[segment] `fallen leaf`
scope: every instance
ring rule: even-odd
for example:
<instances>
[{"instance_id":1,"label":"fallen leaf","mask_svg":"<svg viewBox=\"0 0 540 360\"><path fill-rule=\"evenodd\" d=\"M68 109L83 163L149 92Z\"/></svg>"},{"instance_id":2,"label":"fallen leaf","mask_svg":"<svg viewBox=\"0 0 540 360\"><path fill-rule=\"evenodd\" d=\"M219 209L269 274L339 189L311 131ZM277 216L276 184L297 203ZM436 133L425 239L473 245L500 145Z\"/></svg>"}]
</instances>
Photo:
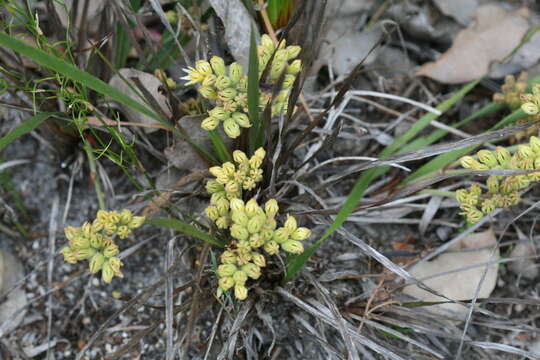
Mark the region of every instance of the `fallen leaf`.
<instances>
[{"instance_id":1,"label":"fallen leaf","mask_svg":"<svg viewBox=\"0 0 540 360\"><path fill-rule=\"evenodd\" d=\"M172 115L169 102L166 96L161 93L160 88L162 86L162 82L156 77L154 75L133 69L123 68L118 71L120 75L116 75L109 81L109 85L117 89L126 95L142 103L144 102L140 97L137 86L133 79L138 79L145 88L154 98L156 102L167 117L171 117ZM121 109L129 120L136 123L160 125L159 122L127 106L121 105ZM145 132L150 133L158 130L158 127L144 127ZM130 85L127 84L122 78L126 79Z\"/></svg>"},{"instance_id":2,"label":"fallen leaf","mask_svg":"<svg viewBox=\"0 0 540 360\"><path fill-rule=\"evenodd\" d=\"M535 259L530 257L536 255L535 246L529 242L520 242L515 246L510 254L510 258L518 258L522 257L522 259L518 259L513 261L509 264L509 269L516 274L530 280L534 279L538 274L539 270L537 265Z\"/></svg>"},{"instance_id":3,"label":"fallen leaf","mask_svg":"<svg viewBox=\"0 0 540 360\"><path fill-rule=\"evenodd\" d=\"M249 53L251 30L257 31L252 19L249 13L240 0L209 0L211 5L224 24L225 32L225 40L230 50L236 61L242 65L247 70L249 61Z\"/></svg>"},{"instance_id":4,"label":"fallen leaf","mask_svg":"<svg viewBox=\"0 0 540 360\"><path fill-rule=\"evenodd\" d=\"M479 5L479 0L455 0L451 1L443 0L434 0L435 4L443 14L451 17L463 25L468 25L471 21L473 17L475 11Z\"/></svg>"},{"instance_id":5,"label":"fallen leaf","mask_svg":"<svg viewBox=\"0 0 540 360\"><path fill-rule=\"evenodd\" d=\"M25 305L27 304L27 299L25 289L18 287L11 291L12 288L24 278L24 271L20 262L10 253L4 250L0 249L0 298L9 291L9 294L4 302L0 303L0 338L14 329L22 322L26 313Z\"/></svg>"},{"instance_id":6,"label":"fallen leaf","mask_svg":"<svg viewBox=\"0 0 540 360\"><path fill-rule=\"evenodd\" d=\"M483 76L488 73L491 64L503 60L520 42L529 29L529 20L531 13L528 9L524 8L511 12L507 11L499 5L489 4L477 8L474 21L465 29L458 34L451 48L440 57L437 61L425 64L418 70L417 74L429 77L443 83L461 83L473 80Z\"/></svg>"},{"instance_id":7,"label":"fallen leaf","mask_svg":"<svg viewBox=\"0 0 540 360\"><path fill-rule=\"evenodd\" d=\"M493 248L496 244L496 238L492 230L471 234L450 250L466 250L464 251L454 251L442 254L432 261L418 263L409 270L410 274L430 288L452 300L460 301L471 300L475 295L486 268L482 266L472 267L475 265L484 264L497 259L499 254L497 249L494 253ZM463 320L468 311L467 307L460 304L446 303L423 307L421 308L431 312L454 317ZM413 284L405 287L403 293L423 302L436 302L449 301L445 298L433 294ZM488 298L496 285L498 266L494 264L489 266L480 288L478 298ZM450 272L439 276L437 275Z\"/></svg>"}]
</instances>

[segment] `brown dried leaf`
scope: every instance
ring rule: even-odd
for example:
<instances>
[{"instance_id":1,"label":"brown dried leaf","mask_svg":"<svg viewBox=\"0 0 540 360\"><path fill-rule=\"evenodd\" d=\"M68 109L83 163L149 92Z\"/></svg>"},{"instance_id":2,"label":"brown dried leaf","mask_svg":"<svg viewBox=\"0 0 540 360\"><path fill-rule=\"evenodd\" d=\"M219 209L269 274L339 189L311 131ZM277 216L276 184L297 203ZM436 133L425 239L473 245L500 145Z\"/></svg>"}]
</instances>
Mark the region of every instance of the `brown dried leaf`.
<instances>
[{"instance_id":1,"label":"brown dried leaf","mask_svg":"<svg viewBox=\"0 0 540 360\"><path fill-rule=\"evenodd\" d=\"M490 265L483 280L485 266L480 265L496 260L498 256L498 249L494 252L492 247L496 245L496 237L491 229L483 232L470 234L451 250L465 250L442 254L432 261L420 262L410 269L410 274L430 288L452 300L462 301L474 298L477 288L482 280L478 298L487 298L495 288L498 268L497 264ZM456 315L465 317L468 310L463 304L446 303L425 307L426 310L445 315ZM424 302L443 302L448 300L420 288L416 285L409 285L402 290L406 294ZM436 275L448 272L451 272L440 276ZM465 271L460 269L467 268Z\"/></svg>"},{"instance_id":2,"label":"brown dried leaf","mask_svg":"<svg viewBox=\"0 0 540 360\"><path fill-rule=\"evenodd\" d=\"M451 48L436 61L425 64L418 70L417 74L429 77L443 83L461 83L471 81L487 74L492 63L503 60L520 42L529 29L529 19L531 15L530 11L525 8L510 12L498 5L492 4L487 4L477 9L474 21L465 29L458 34Z\"/></svg>"}]
</instances>

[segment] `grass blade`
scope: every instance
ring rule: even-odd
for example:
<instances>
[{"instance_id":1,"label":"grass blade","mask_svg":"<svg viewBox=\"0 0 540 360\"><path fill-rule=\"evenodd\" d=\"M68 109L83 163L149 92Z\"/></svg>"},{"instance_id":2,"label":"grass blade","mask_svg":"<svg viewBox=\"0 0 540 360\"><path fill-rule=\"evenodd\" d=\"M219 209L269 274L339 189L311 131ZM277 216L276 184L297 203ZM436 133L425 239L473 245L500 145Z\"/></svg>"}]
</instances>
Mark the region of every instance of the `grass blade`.
<instances>
[{"instance_id":1,"label":"grass blade","mask_svg":"<svg viewBox=\"0 0 540 360\"><path fill-rule=\"evenodd\" d=\"M172 129L171 125L164 119L149 108L107 84L101 80L67 62L62 59L49 54L42 50L27 44L4 33L0 33L0 44L33 60L43 66L59 73L74 81L78 82L97 92L107 96L121 104L128 106Z\"/></svg>"},{"instance_id":2,"label":"grass blade","mask_svg":"<svg viewBox=\"0 0 540 360\"><path fill-rule=\"evenodd\" d=\"M168 228L199 239L204 241L211 245L223 247L227 244L225 242L214 237L205 232L199 230L194 226L182 221L177 219L167 218L154 218L152 219L148 219L146 223L159 227Z\"/></svg>"},{"instance_id":3,"label":"grass blade","mask_svg":"<svg viewBox=\"0 0 540 360\"><path fill-rule=\"evenodd\" d=\"M39 113L19 126L8 133L4 137L0 138L0 151L8 145L19 137L25 134L30 132L40 125L43 121L56 114L52 113Z\"/></svg>"},{"instance_id":4,"label":"grass blade","mask_svg":"<svg viewBox=\"0 0 540 360\"><path fill-rule=\"evenodd\" d=\"M370 169L363 173L360 178L356 183L337 215L334 221L322 236L303 253L299 255L292 257L287 261L287 270L283 282L291 280L297 272L301 269L322 243L327 238L344 223L347 218L355 209L359 201L370 184L374 180L389 169L388 165L383 167ZM397 138L380 153L379 157L383 159L395 153L427 126L433 120L440 116L433 113L428 113L420 118L408 131ZM447 100L440 104L437 108L442 113L447 110L464 96L477 85L480 80L476 80L468 84Z\"/></svg>"},{"instance_id":5,"label":"grass blade","mask_svg":"<svg viewBox=\"0 0 540 360\"><path fill-rule=\"evenodd\" d=\"M220 164L231 160L231 156L223 140L220 135L216 130L211 130L213 131L209 131L209 134L213 144L214 151L217 155L219 160L220 160Z\"/></svg>"},{"instance_id":6,"label":"grass blade","mask_svg":"<svg viewBox=\"0 0 540 360\"><path fill-rule=\"evenodd\" d=\"M259 114L259 69L257 47L254 28L251 31L249 56L248 79L248 112L252 125L249 132L249 138L250 152L253 153L256 149L262 145L262 129Z\"/></svg>"}]
</instances>

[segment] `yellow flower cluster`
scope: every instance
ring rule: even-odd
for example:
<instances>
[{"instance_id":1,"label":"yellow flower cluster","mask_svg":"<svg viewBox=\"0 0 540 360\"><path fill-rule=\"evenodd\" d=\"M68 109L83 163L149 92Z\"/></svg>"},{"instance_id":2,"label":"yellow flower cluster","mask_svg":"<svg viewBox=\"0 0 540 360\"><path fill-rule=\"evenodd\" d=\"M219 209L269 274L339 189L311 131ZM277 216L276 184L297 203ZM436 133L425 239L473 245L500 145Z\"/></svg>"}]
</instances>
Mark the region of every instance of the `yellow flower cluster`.
<instances>
[{"instance_id":1,"label":"yellow flower cluster","mask_svg":"<svg viewBox=\"0 0 540 360\"><path fill-rule=\"evenodd\" d=\"M531 182L540 180L540 171L527 174L508 176L489 176L486 182L487 192L483 193L481 187L477 184L472 185L469 189L461 189L456 191L456 198L461 204L462 213L471 224L480 220L483 216L492 212L498 208L505 208L520 202L520 191L529 186ZM477 153L477 159L471 156L461 157L461 165L465 168L476 170L516 169L521 170L540 170L540 141L538 137L532 136L528 145L518 145L518 151L512 155L505 147L497 147L495 151L482 150Z\"/></svg>"},{"instance_id":2,"label":"yellow flower cluster","mask_svg":"<svg viewBox=\"0 0 540 360\"><path fill-rule=\"evenodd\" d=\"M196 62L195 67L189 67L183 70L188 74L181 79L188 81L185 85L200 84L198 91L201 96L213 102L214 108L207 112L209 116L202 121L201 127L208 131L215 130L222 122L225 133L231 138L239 137L242 128L248 128L252 126L248 116L247 89L247 77L241 65L234 62L227 68L222 58L215 56L208 61L201 60ZM282 73L286 71L282 89L273 101L272 110L273 116L286 110L290 88L293 84L297 74L302 69L300 60L289 61L294 59L300 53L300 47L296 46L285 47L285 42L276 50L271 39L266 35L262 36L262 44L258 48L260 69L259 76L261 76L264 68L275 52L269 76L270 84L276 83ZM260 107L264 108L272 98L272 92L261 92L260 99Z\"/></svg>"},{"instance_id":3,"label":"yellow flower cluster","mask_svg":"<svg viewBox=\"0 0 540 360\"><path fill-rule=\"evenodd\" d=\"M495 93L493 97L493 101L497 103L504 103L513 111L519 108L522 103L521 96L526 90L528 86L527 83L528 74L526 72L522 72L517 79L512 75L505 76L505 81L501 88L501 93Z\"/></svg>"},{"instance_id":4,"label":"yellow flower cluster","mask_svg":"<svg viewBox=\"0 0 540 360\"><path fill-rule=\"evenodd\" d=\"M305 251L301 241L307 239L311 233L309 229L297 226L296 218L288 216L283 226L278 228L276 218L279 208L276 200L272 199L266 202L263 209L254 198L245 203L241 198L243 190L252 190L262 178L263 173L261 167L265 154L264 149L259 148L250 159L244 153L238 150L233 152L234 163L228 161L222 165L210 168L210 172L217 178L208 182L206 187L211 196L211 203L206 210L206 214L216 225L220 229L228 229L232 239L227 249L220 257L221 262L217 270L219 280L218 295L234 287L235 298L242 300L246 298L248 291L246 285L248 278L257 279L261 276L261 268L266 266L266 259L261 250L270 255L277 255L281 249L289 253L298 254Z\"/></svg>"},{"instance_id":5,"label":"yellow flower cluster","mask_svg":"<svg viewBox=\"0 0 540 360\"><path fill-rule=\"evenodd\" d=\"M69 246L64 247L61 251L65 261L72 264L80 261L89 259L89 267L92 274L102 271L102 279L108 284L114 276L123 277L120 267L123 265L120 259L116 256L119 252L118 246L114 242L113 237L117 235L120 239L124 239L131 234L132 229L139 227L144 223L145 218L141 216L133 216L129 210L124 210L120 212L99 210L94 221L91 224L86 222L80 227L67 226L64 231L69 242Z\"/></svg>"}]
</instances>

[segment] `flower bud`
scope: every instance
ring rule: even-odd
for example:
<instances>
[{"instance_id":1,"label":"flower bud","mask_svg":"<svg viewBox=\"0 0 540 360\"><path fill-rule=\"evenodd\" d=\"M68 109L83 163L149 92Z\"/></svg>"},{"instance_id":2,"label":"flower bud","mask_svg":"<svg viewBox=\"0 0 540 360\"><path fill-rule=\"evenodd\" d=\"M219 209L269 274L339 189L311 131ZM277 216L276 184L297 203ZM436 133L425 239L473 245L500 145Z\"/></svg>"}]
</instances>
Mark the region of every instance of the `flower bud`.
<instances>
[{"instance_id":1,"label":"flower bud","mask_svg":"<svg viewBox=\"0 0 540 360\"><path fill-rule=\"evenodd\" d=\"M217 76L213 74L212 74L205 76L205 77L200 84L204 87L214 87L215 82L217 78ZM216 95L217 97L217 92ZM200 89L199 90L200 92ZM215 89L214 90L215 92Z\"/></svg>"},{"instance_id":2,"label":"flower bud","mask_svg":"<svg viewBox=\"0 0 540 360\"><path fill-rule=\"evenodd\" d=\"M236 262L236 256L233 251L227 250L223 252L220 257L222 263L225 264L235 264Z\"/></svg>"},{"instance_id":3,"label":"flower bud","mask_svg":"<svg viewBox=\"0 0 540 360\"><path fill-rule=\"evenodd\" d=\"M235 84L238 83L241 79L243 75L243 71L242 67L239 63L233 62L229 67L229 76L230 80Z\"/></svg>"},{"instance_id":4,"label":"flower bud","mask_svg":"<svg viewBox=\"0 0 540 360\"><path fill-rule=\"evenodd\" d=\"M60 252L63 256L65 261L69 263L73 264L77 262L77 259L73 253L73 251L70 247L66 246L67 247L62 248Z\"/></svg>"},{"instance_id":5,"label":"flower bud","mask_svg":"<svg viewBox=\"0 0 540 360\"><path fill-rule=\"evenodd\" d=\"M216 129L219 124L219 120L217 118L211 117L206 117L201 123L201 128L207 131L211 131L215 129Z\"/></svg>"},{"instance_id":6,"label":"flower bud","mask_svg":"<svg viewBox=\"0 0 540 360\"><path fill-rule=\"evenodd\" d=\"M118 246L114 244L111 244L104 248L103 253L105 257L110 258L115 256L118 255L119 251Z\"/></svg>"},{"instance_id":7,"label":"flower bud","mask_svg":"<svg viewBox=\"0 0 540 360\"><path fill-rule=\"evenodd\" d=\"M215 220L215 222L216 226L220 229L225 229L229 227L230 222L228 217L222 216Z\"/></svg>"},{"instance_id":8,"label":"flower bud","mask_svg":"<svg viewBox=\"0 0 540 360\"><path fill-rule=\"evenodd\" d=\"M225 120L223 125L225 133L231 138L237 138L240 134L241 133L239 125L231 118Z\"/></svg>"},{"instance_id":9,"label":"flower bud","mask_svg":"<svg viewBox=\"0 0 540 360\"><path fill-rule=\"evenodd\" d=\"M244 211L244 206L245 208L244 202L240 199L231 199L230 202L230 209L234 211Z\"/></svg>"},{"instance_id":10,"label":"flower bud","mask_svg":"<svg viewBox=\"0 0 540 360\"><path fill-rule=\"evenodd\" d=\"M297 57L299 54L301 50L301 47L296 45L293 45L286 47L287 59L290 60L291 60Z\"/></svg>"},{"instance_id":11,"label":"flower bud","mask_svg":"<svg viewBox=\"0 0 540 360\"><path fill-rule=\"evenodd\" d=\"M531 115L535 115L539 113L540 112L540 108L535 104L531 102L526 102L521 105L521 108L526 114Z\"/></svg>"},{"instance_id":12,"label":"flower bud","mask_svg":"<svg viewBox=\"0 0 540 360\"><path fill-rule=\"evenodd\" d=\"M261 275L261 271L260 267L253 263L248 263L242 266L242 271L246 273L248 277L254 279L254 280L258 279Z\"/></svg>"},{"instance_id":13,"label":"flower bud","mask_svg":"<svg viewBox=\"0 0 540 360\"><path fill-rule=\"evenodd\" d=\"M535 157L535 155L531 147L524 145L518 145L518 151L520 155L524 158L526 158L531 159Z\"/></svg>"},{"instance_id":14,"label":"flower bud","mask_svg":"<svg viewBox=\"0 0 540 360\"><path fill-rule=\"evenodd\" d=\"M282 227L280 228L279 228L273 232L272 241L273 239L276 243L280 244L288 240L289 238L289 231L283 227Z\"/></svg>"},{"instance_id":15,"label":"flower bud","mask_svg":"<svg viewBox=\"0 0 540 360\"><path fill-rule=\"evenodd\" d=\"M269 199L265 204L265 212L267 216L271 217L275 217L279 210L279 207L277 201L274 199Z\"/></svg>"},{"instance_id":16,"label":"flower bud","mask_svg":"<svg viewBox=\"0 0 540 360\"><path fill-rule=\"evenodd\" d=\"M215 205L217 209L220 216L224 216L228 214L229 208L229 201L225 199L220 199Z\"/></svg>"},{"instance_id":17,"label":"flower bud","mask_svg":"<svg viewBox=\"0 0 540 360\"><path fill-rule=\"evenodd\" d=\"M294 75L298 74L301 71L302 67L302 63L300 59L297 59L287 66L287 74Z\"/></svg>"},{"instance_id":18,"label":"flower bud","mask_svg":"<svg viewBox=\"0 0 540 360\"><path fill-rule=\"evenodd\" d=\"M265 51L268 50L270 50L267 52L272 52L274 49L274 45L273 41L268 34L263 34L261 37L261 45L264 49Z\"/></svg>"},{"instance_id":19,"label":"flower bud","mask_svg":"<svg viewBox=\"0 0 540 360\"><path fill-rule=\"evenodd\" d=\"M128 226L123 225L117 227L116 232L120 239L124 239L128 237L130 235L131 231Z\"/></svg>"},{"instance_id":20,"label":"flower bud","mask_svg":"<svg viewBox=\"0 0 540 360\"><path fill-rule=\"evenodd\" d=\"M279 245L276 241L272 240L269 241L264 244L264 250L270 255L274 255L278 254L279 250Z\"/></svg>"},{"instance_id":21,"label":"flower bud","mask_svg":"<svg viewBox=\"0 0 540 360\"><path fill-rule=\"evenodd\" d=\"M258 248L265 244L265 240L261 234L259 233L253 233L253 235L251 235L249 239L249 243L250 247L254 248Z\"/></svg>"},{"instance_id":22,"label":"flower bud","mask_svg":"<svg viewBox=\"0 0 540 360\"><path fill-rule=\"evenodd\" d=\"M224 75L221 75L217 77L215 81L215 86L216 86L218 90L223 90L229 88L233 85L231 80L228 76Z\"/></svg>"},{"instance_id":23,"label":"flower bud","mask_svg":"<svg viewBox=\"0 0 540 360\"><path fill-rule=\"evenodd\" d=\"M195 69L200 73L206 75L208 75L212 74L212 69L210 65L207 61L202 60L198 60L195 65Z\"/></svg>"},{"instance_id":24,"label":"flower bud","mask_svg":"<svg viewBox=\"0 0 540 360\"><path fill-rule=\"evenodd\" d=\"M133 216L130 210L126 209L123 209L119 214L120 222L124 224L129 224L133 218Z\"/></svg>"},{"instance_id":25,"label":"flower bud","mask_svg":"<svg viewBox=\"0 0 540 360\"><path fill-rule=\"evenodd\" d=\"M248 294L247 288L243 285L236 284L234 289L235 297L239 300L243 300L247 298L247 294Z\"/></svg>"},{"instance_id":26,"label":"flower bud","mask_svg":"<svg viewBox=\"0 0 540 360\"><path fill-rule=\"evenodd\" d=\"M208 169L211 174L216 177L216 178L221 177L225 174L220 166L213 166Z\"/></svg>"},{"instance_id":27,"label":"flower bud","mask_svg":"<svg viewBox=\"0 0 540 360\"><path fill-rule=\"evenodd\" d=\"M91 246L90 238L86 236L79 236L72 238L69 242L73 248L78 249L87 248Z\"/></svg>"},{"instance_id":28,"label":"flower bud","mask_svg":"<svg viewBox=\"0 0 540 360\"><path fill-rule=\"evenodd\" d=\"M231 115L231 116L234 120L240 127L247 128L251 127L251 124L249 119L247 115L243 113L237 112L236 112Z\"/></svg>"},{"instance_id":29,"label":"flower bud","mask_svg":"<svg viewBox=\"0 0 540 360\"><path fill-rule=\"evenodd\" d=\"M104 246L104 238L102 235L98 234L93 234L89 237L90 241L90 244L93 248L100 249Z\"/></svg>"},{"instance_id":30,"label":"flower bud","mask_svg":"<svg viewBox=\"0 0 540 360\"><path fill-rule=\"evenodd\" d=\"M93 274L97 273L102 267L105 261L105 258L103 254L99 252L96 252L92 257L89 264L90 272Z\"/></svg>"},{"instance_id":31,"label":"flower bud","mask_svg":"<svg viewBox=\"0 0 540 360\"><path fill-rule=\"evenodd\" d=\"M226 70L225 64L223 58L217 56L213 56L210 60L210 63L215 74L219 76L225 74Z\"/></svg>"},{"instance_id":32,"label":"flower bud","mask_svg":"<svg viewBox=\"0 0 540 360\"><path fill-rule=\"evenodd\" d=\"M241 270L236 270L232 276L236 284L244 285L248 278L246 273L245 272Z\"/></svg>"},{"instance_id":33,"label":"flower bud","mask_svg":"<svg viewBox=\"0 0 540 360\"><path fill-rule=\"evenodd\" d=\"M237 270L237 269L236 265L232 264L221 264L223 265L219 265L217 269L217 273L219 276L220 277L231 277Z\"/></svg>"},{"instance_id":34,"label":"flower bud","mask_svg":"<svg viewBox=\"0 0 540 360\"><path fill-rule=\"evenodd\" d=\"M310 237L311 233L311 231L307 228L303 227L299 227L290 235L291 239L299 241L302 241Z\"/></svg>"},{"instance_id":35,"label":"flower bud","mask_svg":"<svg viewBox=\"0 0 540 360\"><path fill-rule=\"evenodd\" d=\"M65 235L68 240L70 240L78 236L79 236L80 232L81 232L79 228L71 226L69 226L64 229L64 231Z\"/></svg>"},{"instance_id":36,"label":"flower bud","mask_svg":"<svg viewBox=\"0 0 540 360\"><path fill-rule=\"evenodd\" d=\"M255 234L259 232L264 224L265 218L261 216L254 216L249 220L246 228L250 234ZM246 208L247 210L247 205Z\"/></svg>"},{"instance_id":37,"label":"flower bud","mask_svg":"<svg viewBox=\"0 0 540 360\"><path fill-rule=\"evenodd\" d=\"M216 181L215 180L211 180L207 182L206 187L207 192L211 194L215 193L219 191L223 191L224 190L224 186Z\"/></svg>"},{"instance_id":38,"label":"flower bud","mask_svg":"<svg viewBox=\"0 0 540 360\"><path fill-rule=\"evenodd\" d=\"M297 78L293 75L286 75L283 82L282 87L284 89L290 89L293 85L296 79Z\"/></svg>"},{"instance_id":39,"label":"flower bud","mask_svg":"<svg viewBox=\"0 0 540 360\"><path fill-rule=\"evenodd\" d=\"M103 264L102 269L102 280L106 283L110 283L112 280L115 274L114 270L111 267L108 261L107 261Z\"/></svg>"},{"instance_id":40,"label":"flower bud","mask_svg":"<svg viewBox=\"0 0 540 360\"><path fill-rule=\"evenodd\" d=\"M232 182L228 182L225 186L225 191L228 193L238 193L240 189L238 183L231 181Z\"/></svg>"},{"instance_id":41,"label":"flower bud","mask_svg":"<svg viewBox=\"0 0 540 360\"><path fill-rule=\"evenodd\" d=\"M239 150L235 150L233 153L233 158L235 162L240 164L241 163L249 161L245 153ZM234 118L234 113L233 116Z\"/></svg>"},{"instance_id":42,"label":"flower bud","mask_svg":"<svg viewBox=\"0 0 540 360\"><path fill-rule=\"evenodd\" d=\"M540 140L539 138L535 136L531 136L529 140L529 142L530 146L535 153L540 154Z\"/></svg>"},{"instance_id":43,"label":"flower bud","mask_svg":"<svg viewBox=\"0 0 540 360\"><path fill-rule=\"evenodd\" d=\"M247 216L244 211L235 210L231 212L231 218L233 222L237 224L246 227L249 221L249 219Z\"/></svg>"},{"instance_id":44,"label":"flower bud","mask_svg":"<svg viewBox=\"0 0 540 360\"><path fill-rule=\"evenodd\" d=\"M96 249L89 247L87 248L82 248L74 250L73 253L77 261L89 259L93 257L96 253Z\"/></svg>"},{"instance_id":45,"label":"flower bud","mask_svg":"<svg viewBox=\"0 0 540 360\"><path fill-rule=\"evenodd\" d=\"M223 121L227 119L229 119L230 115L229 113L224 110L224 109L219 107L215 107L215 108L209 111L208 112L209 116L215 118L221 121Z\"/></svg>"},{"instance_id":46,"label":"flower bud","mask_svg":"<svg viewBox=\"0 0 540 360\"><path fill-rule=\"evenodd\" d=\"M245 208L245 212L247 216L251 218L251 217L255 216L258 212L259 207L256 200L255 199L251 199L246 203Z\"/></svg>"},{"instance_id":47,"label":"flower bud","mask_svg":"<svg viewBox=\"0 0 540 360\"><path fill-rule=\"evenodd\" d=\"M218 219L220 216L220 214L216 206L212 205L209 205L205 210L206 216L210 219L214 221Z\"/></svg>"},{"instance_id":48,"label":"flower bud","mask_svg":"<svg viewBox=\"0 0 540 360\"><path fill-rule=\"evenodd\" d=\"M288 64L284 61L279 62L274 59L270 71L270 78L272 81L276 81L281 75L285 69L286 65Z\"/></svg>"},{"instance_id":49,"label":"flower bud","mask_svg":"<svg viewBox=\"0 0 540 360\"><path fill-rule=\"evenodd\" d=\"M264 255L261 254L256 252L252 252L251 255L252 255L253 263L260 267L265 267L266 265L266 263Z\"/></svg>"},{"instance_id":50,"label":"flower bud","mask_svg":"<svg viewBox=\"0 0 540 360\"><path fill-rule=\"evenodd\" d=\"M207 99L211 99L212 100L217 98L218 94L215 89L210 86L200 86L198 89L198 91L201 95L202 96Z\"/></svg>"},{"instance_id":51,"label":"flower bud","mask_svg":"<svg viewBox=\"0 0 540 360\"><path fill-rule=\"evenodd\" d=\"M231 162L226 162L224 163L223 163L222 167L221 167L224 174L229 177L233 177L236 171L236 169L235 165Z\"/></svg>"},{"instance_id":52,"label":"flower bud","mask_svg":"<svg viewBox=\"0 0 540 360\"><path fill-rule=\"evenodd\" d=\"M238 224L233 224L230 228L231 236L236 239L241 240L247 240L249 236L249 232L248 231L245 227Z\"/></svg>"},{"instance_id":53,"label":"flower bud","mask_svg":"<svg viewBox=\"0 0 540 360\"><path fill-rule=\"evenodd\" d=\"M486 184L490 193L498 193L499 191L499 182L495 176L489 176L486 182Z\"/></svg>"},{"instance_id":54,"label":"flower bud","mask_svg":"<svg viewBox=\"0 0 540 360\"><path fill-rule=\"evenodd\" d=\"M467 221L471 223L475 223L482 219L482 218L484 215L481 211L475 208L467 212L466 215Z\"/></svg>"},{"instance_id":55,"label":"flower bud","mask_svg":"<svg viewBox=\"0 0 540 360\"><path fill-rule=\"evenodd\" d=\"M224 102L229 102L234 101L234 100L237 95L237 91L235 89L231 88L227 88L218 92L218 99Z\"/></svg>"},{"instance_id":56,"label":"flower bud","mask_svg":"<svg viewBox=\"0 0 540 360\"><path fill-rule=\"evenodd\" d=\"M460 159L461 166L465 168L474 169L479 165L480 165L477 160L470 156L465 156Z\"/></svg>"},{"instance_id":57,"label":"flower bud","mask_svg":"<svg viewBox=\"0 0 540 360\"><path fill-rule=\"evenodd\" d=\"M477 153L479 161L484 164L490 168L494 168L498 165L497 160L495 156L491 151L487 150L481 150Z\"/></svg>"},{"instance_id":58,"label":"flower bud","mask_svg":"<svg viewBox=\"0 0 540 360\"><path fill-rule=\"evenodd\" d=\"M297 228L297 224L296 220L293 216L287 215L287 218L284 224L285 229L290 233L293 233Z\"/></svg>"},{"instance_id":59,"label":"flower bud","mask_svg":"<svg viewBox=\"0 0 540 360\"><path fill-rule=\"evenodd\" d=\"M289 240L280 245L284 251L294 254L301 254L304 250L303 244L301 242L293 240Z\"/></svg>"},{"instance_id":60,"label":"flower bud","mask_svg":"<svg viewBox=\"0 0 540 360\"><path fill-rule=\"evenodd\" d=\"M222 288L223 291L226 291L230 289L234 286L235 282L233 278L231 277L223 277L219 279L218 284L220 288Z\"/></svg>"},{"instance_id":61,"label":"flower bud","mask_svg":"<svg viewBox=\"0 0 540 360\"><path fill-rule=\"evenodd\" d=\"M501 166L505 166L508 161L510 160L511 156L510 152L505 148L500 146L497 146L495 152L496 157L498 161Z\"/></svg>"}]
</instances>

